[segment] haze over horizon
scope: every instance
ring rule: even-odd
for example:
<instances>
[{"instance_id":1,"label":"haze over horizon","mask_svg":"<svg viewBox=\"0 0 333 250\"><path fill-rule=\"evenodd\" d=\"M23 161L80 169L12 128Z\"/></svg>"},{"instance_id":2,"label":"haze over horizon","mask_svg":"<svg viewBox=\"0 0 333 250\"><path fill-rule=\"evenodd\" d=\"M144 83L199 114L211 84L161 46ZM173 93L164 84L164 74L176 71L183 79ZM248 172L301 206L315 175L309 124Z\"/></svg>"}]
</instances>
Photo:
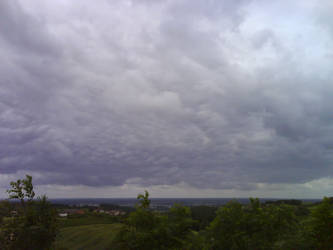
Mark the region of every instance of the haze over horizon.
<instances>
[{"instance_id":1,"label":"haze over horizon","mask_svg":"<svg viewBox=\"0 0 333 250\"><path fill-rule=\"evenodd\" d=\"M51 198L82 197L134 197L147 188L152 197L242 197L319 198L333 194L333 1L321 1L207 0L113 0L83 1L65 0L54 1L36 0L0 0L0 53L2 60L0 67L0 198L5 198L9 182L30 174L38 192Z\"/></svg>"}]
</instances>

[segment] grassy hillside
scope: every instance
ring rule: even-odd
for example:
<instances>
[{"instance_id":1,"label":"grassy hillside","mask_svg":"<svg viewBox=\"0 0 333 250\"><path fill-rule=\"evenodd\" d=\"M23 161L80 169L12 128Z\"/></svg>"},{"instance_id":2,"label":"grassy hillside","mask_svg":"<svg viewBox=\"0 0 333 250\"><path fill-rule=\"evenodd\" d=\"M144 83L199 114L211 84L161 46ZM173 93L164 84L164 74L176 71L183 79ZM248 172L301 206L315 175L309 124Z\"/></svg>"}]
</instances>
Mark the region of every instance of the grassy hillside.
<instances>
[{"instance_id":1,"label":"grassy hillside","mask_svg":"<svg viewBox=\"0 0 333 250\"><path fill-rule=\"evenodd\" d=\"M108 215L97 215L92 214L88 215L85 215L77 217L71 218L59 218L58 220L60 228L67 227L79 226L97 224L112 224L116 222L117 220L118 219Z\"/></svg>"},{"instance_id":2,"label":"grassy hillside","mask_svg":"<svg viewBox=\"0 0 333 250\"><path fill-rule=\"evenodd\" d=\"M59 234L55 243L55 249L82 250L87 249L91 250L96 249L100 250L107 249L108 246L110 246L112 241L119 230L122 226L122 224L94 224L92 225L87 225L67 227L61 229Z\"/></svg>"}]
</instances>

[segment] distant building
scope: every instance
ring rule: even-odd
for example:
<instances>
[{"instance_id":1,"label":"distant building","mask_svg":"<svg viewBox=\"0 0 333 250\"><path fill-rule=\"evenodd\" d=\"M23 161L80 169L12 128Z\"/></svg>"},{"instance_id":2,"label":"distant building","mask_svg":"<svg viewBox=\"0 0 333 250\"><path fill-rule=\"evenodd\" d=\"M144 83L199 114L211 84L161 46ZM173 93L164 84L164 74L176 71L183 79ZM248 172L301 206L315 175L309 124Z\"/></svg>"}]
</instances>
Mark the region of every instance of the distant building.
<instances>
[{"instance_id":1,"label":"distant building","mask_svg":"<svg viewBox=\"0 0 333 250\"><path fill-rule=\"evenodd\" d=\"M107 212L109 213L107 214L109 214L113 216L120 216L125 214L125 212L118 210L111 210Z\"/></svg>"},{"instance_id":2,"label":"distant building","mask_svg":"<svg viewBox=\"0 0 333 250\"><path fill-rule=\"evenodd\" d=\"M97 209L93 211L96 213L102 213L107 214L113 216L118 216L125 215L126 213L122 211L118 210L109 210Z\"/></svg>"},{"instance_id":3,"label":"distant building","mask_svg":"<svg viewBox=\"0 0 333 250\"><path fill-rule=\"evenodd\" d=\"M81 209L64 209L60 211L62 212L60 213L67 213L68 215L75 214L81 214L79 215L85 214L85 211Z\"/></svg>"},{"instance_id":4,"label":"distant building","mask_svg":"<svg viewBox=\"0 0 333 250\"><path fill-rule=\"evenodd\" d=\"M85 211L84 210L78 210L74 213L77 214L81 215L85 214Z\"/></svg>"}]
</instances>

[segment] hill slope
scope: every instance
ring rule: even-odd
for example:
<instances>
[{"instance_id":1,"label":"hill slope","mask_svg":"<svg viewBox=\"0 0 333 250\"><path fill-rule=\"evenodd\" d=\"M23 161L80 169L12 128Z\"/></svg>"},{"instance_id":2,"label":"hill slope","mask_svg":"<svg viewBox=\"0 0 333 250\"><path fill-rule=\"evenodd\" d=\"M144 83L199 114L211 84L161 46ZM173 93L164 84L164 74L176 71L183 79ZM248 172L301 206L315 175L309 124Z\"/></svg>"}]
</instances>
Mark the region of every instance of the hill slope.
<instances>
[{"instance_id":1,"label":"hill slope","mask_svg":"<svg viewBox=\"0 0 333 250\"><path fill-rule=\"evenodd\" d=\"M59 249L82 250L87 249L91 250L96 249L100 250L105 249L110 246L112 241L119 230L122 226L122 224L95 224L91 225L76 226L63 228L62 228L56 240L55 245L55 249Z\"/></svg>"}]
</instances>

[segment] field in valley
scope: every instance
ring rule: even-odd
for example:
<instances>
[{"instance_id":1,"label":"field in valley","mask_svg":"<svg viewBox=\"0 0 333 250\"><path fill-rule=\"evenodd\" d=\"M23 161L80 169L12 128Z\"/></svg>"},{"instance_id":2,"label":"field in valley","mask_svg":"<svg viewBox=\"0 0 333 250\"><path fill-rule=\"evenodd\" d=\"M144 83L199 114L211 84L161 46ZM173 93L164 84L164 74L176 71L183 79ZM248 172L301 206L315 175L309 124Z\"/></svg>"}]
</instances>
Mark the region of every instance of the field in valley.
<instances>
[{"instance_id":1,"label":"field in valley","mask_svg":"<svg viewBox=\"0 0 333 250\"><path fill-rule=\"evenodd\" d=\"M55 245L55 250L66 250L64 249L73 250L98 250L108 249L112 243L112 241L122 226L122 224L118 223L112 224L95 224L87 225L73 226L61 228L56 240Z\"/></svg>"}]
</instances>

